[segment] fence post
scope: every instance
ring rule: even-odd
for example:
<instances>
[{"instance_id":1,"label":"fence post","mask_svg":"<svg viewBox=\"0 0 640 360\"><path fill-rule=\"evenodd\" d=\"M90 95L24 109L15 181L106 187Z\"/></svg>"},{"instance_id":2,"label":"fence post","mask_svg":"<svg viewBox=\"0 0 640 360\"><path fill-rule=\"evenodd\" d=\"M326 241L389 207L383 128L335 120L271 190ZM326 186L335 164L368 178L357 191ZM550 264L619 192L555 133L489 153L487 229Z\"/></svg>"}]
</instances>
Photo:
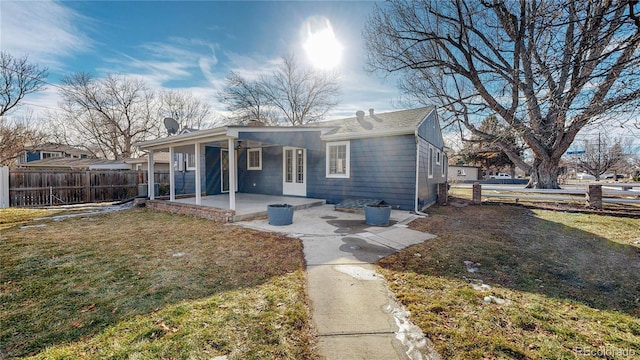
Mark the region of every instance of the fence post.
<instances>
[{"instance_id":1,"label":"fence post","mask_svg":"<svg viewBox=\"0 0 640 360\"><path fill-rule=\"evenodd\" d=\"M481 184L478 182L474 182L473 184L472 197L472 204L476 205L480 205L481 203Z\"/></svg>"},{"instance_id":2,"label":"fence post","mask_svg":"<svg viewBox=\"0 0 640 360\"><path fill-rule=\"evenodd\" d=\"M586 196L587 203L587 207L598 209L603 209L602 196L602 185L598 184L593 184L588 186Z\"/></svg>"},{"instance_id":3,"label":"fence post","mask_svg":"<svg viewBox=\"0 0 640 360\"><path fill-rule=\"evenodd\" d=\"M91 172L90 170L86 170L84 174L84 179L85 185L84 183L85 191L85 200L87 203L91 203L92 201L91 186Z\"/></svg>"},{"instance_id":4,"label":"fence post","mask_svg":"<svg viewBox=\"0 0 640 360\"><path fill-rule=\"evenodd\" d=\"M10 204L9 193L9 168L5 166L0 167L0 208L9 208Z\"/></svg>"}]
</instances>

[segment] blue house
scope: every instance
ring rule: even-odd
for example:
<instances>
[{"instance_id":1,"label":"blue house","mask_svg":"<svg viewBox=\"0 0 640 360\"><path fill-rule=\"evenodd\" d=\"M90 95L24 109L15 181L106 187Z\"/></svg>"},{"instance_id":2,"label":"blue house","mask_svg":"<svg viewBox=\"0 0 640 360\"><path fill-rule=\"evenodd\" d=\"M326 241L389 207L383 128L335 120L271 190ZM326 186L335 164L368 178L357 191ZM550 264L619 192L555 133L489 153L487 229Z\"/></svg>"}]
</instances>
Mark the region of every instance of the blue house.
<instances>
[{"instance_id":1,"label":"blue house","mask_svg":"<svg viewBox=\"0 0 640 360\"><path fill-rule=\"evenodd\" d=\"M396 209L420 211L437 200L437 184L447 182L447 160L443 150L443 140L435 107L413 109L376 114L371 109L368 115L359 110L354 117L295 127L266 126L256 123L245 126L229 126L193 132L139 143L138 147L149 154L149 173L153 174L153 153L168 151L175 162L171 169L173 182L170 187L170 200L181 194L193 194L199 205L203 196L229 194L229 208L235 211L235 194L240 193L304 197L326 200L328 204L335 204L347 199L378 199Z\"/></svg>"},{"instance_id":2,"label":"blue house","mask_svg":"<svg viewBox=\"0 0 640 360\"><path fill-rule=\"evenodd\" d=\"M28 147L17 157L17 165L23 165L31 162L53 158L61 158L84 159L94 158L93 154L85 150L62 144L50 143L47 143L37 146Z\"/></svg>"}]
</instances>

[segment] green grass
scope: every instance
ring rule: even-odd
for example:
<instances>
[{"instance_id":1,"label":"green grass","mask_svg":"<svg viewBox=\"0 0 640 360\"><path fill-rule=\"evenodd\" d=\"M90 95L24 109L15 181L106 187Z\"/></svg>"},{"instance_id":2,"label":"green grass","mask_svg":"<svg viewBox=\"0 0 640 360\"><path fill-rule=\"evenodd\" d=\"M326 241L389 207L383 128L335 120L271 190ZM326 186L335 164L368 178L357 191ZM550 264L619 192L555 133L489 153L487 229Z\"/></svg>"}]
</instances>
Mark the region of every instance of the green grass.
<instances>
[{"instance_id":1,"label":"green grass","mask_svg":"<svg viewBox=\"0 0 640 360\"><path fill-rule=\"evenodd\" d=\"M640 220L616 217L546 211L504 205L433 207L430 216L413 222L411 228L436 234L438 238L410 248L380 261L380 265L398 299L411 311L413 320L434 343L437 351L446 359L575 359L596 359L598 352L607 354L607 359L628 359L630 353L640 356L640 252L637 242L640 236ZM463 261L479 263L477 272L469 273ZM505 304L484 301L489 295L505 300ZM483 290L472 287L483 283L491 287Z\"/></svg>"},{"instance_id":2,"label":"green grass","mask_svg":"<svg viewBox=\"0 0 640 360\"><path fill-rule=\"evenodd\" d=\"M301 241L280 235L260 232L189 217L142 210L130 210L110 214L47 222L45 227L21 229L15 226L3 232L0 247L0 358L30 356L38 358L208 358L225 355L230 359L292 359L316 357L306 298L304 266Z\"/></svg>"}]
</instances>

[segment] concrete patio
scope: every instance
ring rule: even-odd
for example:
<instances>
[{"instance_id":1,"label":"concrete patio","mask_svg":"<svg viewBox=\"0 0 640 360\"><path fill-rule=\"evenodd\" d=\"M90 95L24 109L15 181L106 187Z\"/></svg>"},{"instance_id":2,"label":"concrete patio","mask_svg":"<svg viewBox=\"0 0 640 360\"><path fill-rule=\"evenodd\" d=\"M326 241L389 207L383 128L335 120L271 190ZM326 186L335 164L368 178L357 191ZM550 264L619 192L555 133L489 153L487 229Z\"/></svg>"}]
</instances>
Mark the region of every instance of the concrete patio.
<instances>
[{"instance_id":1,"label":"concrete patio","mask_svg":"<svg viewBox=\"0 0 640 360\"><path fill-rule=\"evenodd\" d=\"M271 204L290 204L296 209L302 209L325 204L326 200L301 197L287 196L266 195L245 193L235 193L235 212L234 221L239 221L267 216L267 206ZM229 194L202 196L200 206L224 209L229 209ZM177 199L173 202L179 203L195 205L196 201L195 197Z\"/></svg>"}]
</instances>

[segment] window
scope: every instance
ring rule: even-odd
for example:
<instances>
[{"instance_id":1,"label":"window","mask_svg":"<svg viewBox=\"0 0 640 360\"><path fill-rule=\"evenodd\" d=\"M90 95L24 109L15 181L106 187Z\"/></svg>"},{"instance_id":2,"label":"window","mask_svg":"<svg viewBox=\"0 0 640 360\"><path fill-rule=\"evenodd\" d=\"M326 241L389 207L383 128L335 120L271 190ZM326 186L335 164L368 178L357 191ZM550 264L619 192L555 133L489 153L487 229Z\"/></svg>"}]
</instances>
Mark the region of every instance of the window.
<instances>
[{"instance_id":1,"label":"window","mask_svg":"<svg viewBox=\"0 0 640 360\"><path fill-rule=\"evenodd\" d=\"M347 140L343 142L335 142L327 143L326 148L326 178L350 178L350 144Z\"/></svg>"},{"instance_id":2,"label":"window","mask_svg":"<svg viewBox=\"0 0 640 360\"><path fill-rule=\"evenodd\" d=\"M434 162L434 151L433 147L430 146L429 149L428 168L428 178L433 178Z\"/></svg>"},{"instance_id":3,"label":"window","mask_svg":"<svg viewBox=\"0 0 640 360\"><path fill-rule=\"evenodd\" d=\"M442 158L441 175L443 177L445 177L447 172L448 162L448 161L445 154L444 156L443 154Z\"/></svg>"},{"instance_id":4,"label":"window","mask_svg":"<svg viewBox=\"0 0 640 360\"><path fill-rule=\"evenodd\" d=\"M195 154L185 154L186 160L186 166L187 170L195 170L196 168L196 159Z\"/></svg>"},{"instance_id":5,"label":"window","mask_svg":"<svg viewBox=\"0 0 640 360\"><path fill-rule=\"evenodd\" d=\"M247 152L247 169L250 170L262 170L262 153L261 148L257 148L259 149L248 149Z\"/></svg>"},{"instance_id":6,"label":"window","mask_svg":"<svg viewBox=\"0 0 640 360\"><path fill-rule=\"evenodd\" d=\"M45 159L55 157L62 157L62 154L58 152L48 152L42 151L41 154L41 159Z\"/></svg>"},{"instance_id":7,"label":"window","mask_svg":"<svg viewBox=\"0 0 640 360\"><path fill-rule=\"evenodd\" d=\"M297 149L296 152L296 171L297 169L296 178L296 183L302 184L305 182L304 179L304 150L302 149Z\"/></svg>"},{"instance_id":8,"label":"window","mask_svg":"<svg viewBox=\"0 0 640 360\"><path fill-rule=\"evenodd\" d=\"M436 153L436 164L439 165L441 164L441 154L440 150L437 150Z\"/></svg>"},{"instance_id":9,"label":"window","mask_svg":"<svg viewBox=\"0 0 640 360\"><path fill-rule=\"evenodd\" d=\"M184 154L180 153L175 153L174 156L174 170L179 171L185 171L184 164Z\"/></svg>"}]
</instances>

